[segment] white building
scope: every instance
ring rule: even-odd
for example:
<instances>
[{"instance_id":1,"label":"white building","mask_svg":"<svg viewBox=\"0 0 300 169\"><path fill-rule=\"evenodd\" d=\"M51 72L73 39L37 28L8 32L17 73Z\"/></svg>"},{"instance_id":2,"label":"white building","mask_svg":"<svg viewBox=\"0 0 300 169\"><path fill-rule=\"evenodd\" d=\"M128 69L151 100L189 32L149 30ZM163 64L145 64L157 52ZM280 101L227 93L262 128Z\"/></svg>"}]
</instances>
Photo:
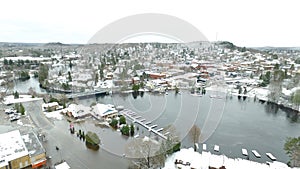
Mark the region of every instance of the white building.
<instances>
[{"instance_id":1,"label":"white building","mask_svg":"<svg viewBox=\"0 0 300 169\"><path fill-rule=\"evenodd\" d=\"M104 119L109 118L113 118L117 116L118 114L118 112L113 105L109 104L100 104L98 103L94 108L95 112L94 110L96 116Z\"/></svg>"},{"instance_id":2,"label":"white building","mask_svg":"<svg viewBox=\"0 0 300 169\"><path fill-rule=\"evenodd\" d=\"M29 153L27 149L19 131L20 130L17 130L9 132L1 134L0 135L0 168L4 168L10 166L13 168L17 167L19 168L23 168L28 166L31 165L29 155Z\"/></svg>"}]
</instances>

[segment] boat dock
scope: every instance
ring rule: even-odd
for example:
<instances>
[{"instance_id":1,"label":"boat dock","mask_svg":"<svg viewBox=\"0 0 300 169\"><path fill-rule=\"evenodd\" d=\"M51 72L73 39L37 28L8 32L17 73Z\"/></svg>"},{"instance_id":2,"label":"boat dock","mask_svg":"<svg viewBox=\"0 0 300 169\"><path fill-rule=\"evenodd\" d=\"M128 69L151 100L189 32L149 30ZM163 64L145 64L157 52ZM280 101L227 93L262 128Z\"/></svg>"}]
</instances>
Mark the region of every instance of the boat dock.
<instances>
[{"instance_id":1,"label":"boat dock","mask_svg":"<svg viewBox=\"0 0 300 169\"><path fill-rule=\"evenodd\" d=\"M248 151L246 148L242 148L241 151L242 155L248 157L247 159L249 160L249 156ZM276 161L277 160L275 156L271 153L265 153L267 157L273 161ZM251 151L256 158L260 158L262 157L257 150L253 150ZM213 147L213 151L218 152L220 152L220 146L218 145L214 145ZM207 151L207 144L203 143L202 146L202 151ZM195 143L195 146L198 147L198 143Z\"/></svg>"},{"instance_id":2,"label":"boat dock","mask_svg":"<svg viewBox=\"0 0 300 169\"><path fill-rule=\"evenodd\" d=\"M219 146L217 145L214 146L214 151L219 152Z\"/></svg>"},{"instance_id":3,"label":"boat dock","mask_svg":"<svg viewBox=\"0 0 300 169\"><path fill-rule=\"evenodd\" d=\"M242 153L244 156L248 156L248 154L247 150L243 148L242 151Z\"/></svg>"},{"instance_id":4,"label":"boat dock","mask_svg":"<svg viewBox=\"0 0 300 169\"><path fill-rule=\"evenodd\" d=\"M65 96L69 99L80 98L86 98L98 95L105 94L108 92L104 90L102 91L98 91L88 92L74 93L68 94Z\"/></svg>"},{"instance_id":5,"label":"boat dock","mask_svg":"<svg viewBox=\"0 0 300 169\"><path fill-rule=\"evenodd\" d=\"M266 153L266 154L272 161L276 161L276 158L270 153Z\"/></svg>"},{"instance_id":6,"label":"boat dock","mask_svg":"<svg viewBox=\"0 0 300 169\"><path fill-rule=\"evenodd\" d=\"M207 148L206 144L203 144L202 148L203 146L203 150L206 150Z\"/></svg>"},{"instance_id":7,"label":"boat dock","mask_svg":"<svg viewBox=\"0 0 300 169\"><path fill-rule=\"evenodd\" d=\"M252 152L254 155L255 156L258 158L261 158L261 156L256 150L252 150Z\"/></svg>"},{"instance_id":8,"label":"boat dock","mask_svg":"<svg viewBox=\"0 0 300 169\"><path fill-rule=\"evenodd\" d=\"M147 119L142 119L142 117L141 116L137 116L137 114L136 113L131 111L132 110L125 109L119 112L119 113L132 120L133 123L136 123L144 127L150 132L152 132L162 138L166 140L167 139L166 135L169 134L168 132L164 134L160 132L164 129L162 128L161 128L157 130L153 129L159 126L155 124L154 124L150 126L149 125L153 122L149 121L144 123L144 121ZM142 120L139 120L140 119Z\"/></svg>"}]
</instances>

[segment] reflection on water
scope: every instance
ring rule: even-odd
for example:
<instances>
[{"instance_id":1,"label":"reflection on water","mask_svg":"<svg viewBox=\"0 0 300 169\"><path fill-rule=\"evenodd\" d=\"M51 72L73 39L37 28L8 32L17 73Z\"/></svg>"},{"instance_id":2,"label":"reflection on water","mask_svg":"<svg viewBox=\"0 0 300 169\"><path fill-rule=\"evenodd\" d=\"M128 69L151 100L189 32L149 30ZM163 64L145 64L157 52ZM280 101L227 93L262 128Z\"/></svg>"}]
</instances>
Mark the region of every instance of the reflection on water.
<instances>
[{"instance_id":1,"label":"reflection on water","mask_svg":"<svg viewBox=\"0 0 300 169\"><path fill-rule=\"evenodd\" d=\"M262 155L269 151L282 162L287 162L288 158L283 150L283 146L287 137L292 137L299 136L300 126L299 116L294 112L289 112L274 104L262 103L256 101L252 98L240 99L236 97L228 97L222 118L216 130L210 138L206 142L210 151L215 143L220 145L221 152L232 157L241 157L241 147L247 148L249 152L253 149L258 149ZM181 135L185 135L183 128L184 124L193 122L202 128L211 106L211 100L208 96L198 97L193 97L188 92L184 92L180 95L170 92L169 95L154 95L146 92L142 97L130 94L124 94L94 98L98 102L118 105L122 105L126 108L133 110L140 114L148 120L152 121L160 127L164 127L170 124L180 124L175 126ZM187 136L183 141L183 146L188 147L192 145ZM196 111L198 111L198 115L196 119L188 118ZM260 159L252 159L257 161L264 162L269 159L264 156ZM90 99L83 102L89 102L94 99Z\"/></svg>"},{"instance_id":2,"label":"reflection on water","mask_svg":"<svg viewBox=\"0 0 300 169\"><path fill-rule=\"evenodd\" d=\"M24 81L20 80L15 80L14 85L14 91L17 91L21 93L27 93L31 87L35 92L40 93L46 93L46 90L41 88L40 89L39 83L37 78L30 77L32 78L29 79Z\"/></svg>"},{"instance_id":3,"label":"reflection on water","mask_svg":"<svg viewBox=\"0 0 300 169\"><path fill-rule=\"evenodd\" d=\"M232 96L227 99L222 118L217 128L213 134L206 142L208 149L212 151L214 144L220 145L220 154L225 154L231 157L241 157L241 148L245 148L249 151L256 148L262 155L269 151L280 161L287 162L288 158L283 149L284 144L287 137L299 137L300 125L299 115L293 111L289 111L279 106L265 102L261 102L257 101L253 98L245 98L238 99L238 97ZM145 92L137 93L123 93L106 96L101 96L80 100L80 103L90 106L94 102L98 102L108 104L121 105L136 112L148 121L152 121L160 127L164 127L170 124L176 124L176 128L181 136L186 136L186 131L183 127L194 123L202 128L205 120L213 106L209 94L202 97L191 96L189 92L182 92L181 96L169 91L169 95L161 94L152 94ZM127 141L114 134L108 134L111 132L102 132L97 129L93 126L87 125L86 128L95 129L104 139L108 147L119 144L121 139L123 143ZM18 82L14 89L20 92L27 92L30 87L35 88L40 93L46 92L39 88L37 79L31 78L30 80L22 82ZM183 146L190 147L192 144L187 136L183 141ZM257 161L264 162L268 160L264 155L261 159L249 158Z\"/></svg>"}]
</instances>

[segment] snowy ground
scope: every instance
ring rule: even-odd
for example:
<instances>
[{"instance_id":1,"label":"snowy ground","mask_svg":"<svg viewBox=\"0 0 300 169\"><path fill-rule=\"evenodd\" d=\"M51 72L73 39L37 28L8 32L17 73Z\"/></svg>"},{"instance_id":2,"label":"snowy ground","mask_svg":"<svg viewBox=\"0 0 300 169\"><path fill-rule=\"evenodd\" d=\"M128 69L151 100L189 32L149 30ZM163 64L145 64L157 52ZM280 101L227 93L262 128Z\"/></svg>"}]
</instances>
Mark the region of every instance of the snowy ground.
<instances>
[{"instance_id":1,"label":"snowy ground","mask_svg":"<svg viewBox=\"0 0 300 169\"><path fill-rule=\"evenodd\" d=\"M177 152L172 155L166 160L164 169L172 169L176 168L187 169L193 168L198 169L205 169L209 168L209 166L218 168L222 166L224 166L228 169L246 168L257 169L291 169L285 164L277 161L265 163L259 163L243 159L235 159L229 158L223 155L216 155L212 154L209 152L204 152L200 153L198 152L194 152L193 148L188 148L190 149L182 149L178 152ZM175 165L175 163L174 163L176 159L178 160L182 160L183 164L179 164ZM186 165L188 161L191 165Z\"/></svg>"},{"instance_id":2,"label":"snowy ground","mask_svg":"<svg viewBox=\"0 0 300 169\"><path fill-rule=\"evenodd\" d=\"M53 118L58 120L62 120L63 119L63 115L60 113L64 110L57 110L59 111L45 112L44 113L47 118Z\"/></svg>"},{"instance_id":3,"label":"snowy ground","mask_svg":"<svg viewBox=\"0 0 300 169\"><path fill-rule=\"evenodd\" d=\"M8 95L10 96L6 96L4 99L4 102L2 102L6 105L17 103L27 102L31 101L42 100L42 98L32 98L32 96L30 95L20 95L18 99L14 99L14 96L12 95Z\"/></svg>"}]
</instances>

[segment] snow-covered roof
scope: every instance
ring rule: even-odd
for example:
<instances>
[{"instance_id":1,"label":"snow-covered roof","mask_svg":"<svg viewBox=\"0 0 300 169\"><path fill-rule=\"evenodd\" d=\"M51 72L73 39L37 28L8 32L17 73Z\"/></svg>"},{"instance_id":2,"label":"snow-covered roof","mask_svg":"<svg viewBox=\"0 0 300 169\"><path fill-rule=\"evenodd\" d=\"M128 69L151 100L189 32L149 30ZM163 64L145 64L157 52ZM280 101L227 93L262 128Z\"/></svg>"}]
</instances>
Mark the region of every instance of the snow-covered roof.
<instances>
[{"instance_id":1,"label":"snow-covered roof","mask_svg":"<svg viewBox=\"0 0 300 169\"><path fill-rule=\"evenodd\" d=\"M50 103L46 103L42 104L42 107L45 108L57 106L58 106L60 105L56 102L52 102Z\"/></svg>"},{"instance_id":2,"label":"snow-covered roof","mask_svg":"<svg viewBox=\"0 0 300 169\"><path fill-rule=\"evenodd\" d=\"M101 117L102 117L113 114L117 113L117 110L115 108L114 109L112 105L100 104L98 103L96 106L96 114L100 116Z\"/></svg>"},{"instance_id":3,"label":"snow-covered roof","mask_svg":"<svg viewBox=\"0 0 300 169\"><path fill-rule=\"evenodd\" d=\"M20 133L19 130L15 130L13 131L1 134L0 135L0 167L6 166L7 165L9 161L28 155L28 151L23 141Z\"/></svg>"},{"instance_id":4,"label":"snow-covered roof","mask_svg":"<svg viewBox=\"0 0 300 169\"><path fill-rule=\"evenodd\" d=\"M90 114L91 110L90 112L90 107L84 106L82 105L70 104L67 109L68 109L69 112L72 112L73 117L77 118L78 117L82 117L87 115Z\"/></svg>"}]
</instances>

